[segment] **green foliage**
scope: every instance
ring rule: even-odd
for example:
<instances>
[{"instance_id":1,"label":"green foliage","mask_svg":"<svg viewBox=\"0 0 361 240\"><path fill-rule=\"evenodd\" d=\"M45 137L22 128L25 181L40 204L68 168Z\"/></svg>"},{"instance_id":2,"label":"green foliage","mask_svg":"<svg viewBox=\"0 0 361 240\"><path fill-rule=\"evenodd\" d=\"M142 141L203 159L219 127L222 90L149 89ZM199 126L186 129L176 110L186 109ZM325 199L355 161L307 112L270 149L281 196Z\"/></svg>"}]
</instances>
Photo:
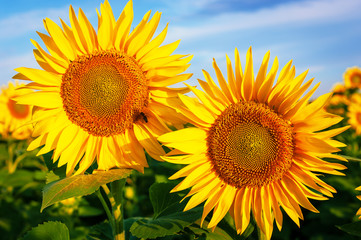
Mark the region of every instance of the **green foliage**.
<instances>
[{"instance_id":1,"label":"green foliage","mask_svg":"<svg viewBox=\"0 0 361 240\"><path fill-rule=\"evenodd\" d=\"M339 229L348 233L355 236L361 237L361 221L359 221L357 222L351 223L340 226L338 226Z\"/></svg>"},{"instance_id":2,"label":"green foliage","mask_svg":"<svg viewBox=\"0 0 361 240\"><path fill-rule=\"evenodd\" d=\"M45 223L38 226L34 228L26 234L23 240L32 240L36 239L47 240L70 240L69 231L65 224L58 222L45 222Z\"/></svg>"},{"instance_id":3,"label":"green foliage","mask_svg":"<svg viewBox=\"0 0 361 240\"><path fill-rule=\"evenodd\" d=\"M175 193L171 194L169 192L175 185L171 183L160 183L152 185L149 191L150 197L154 210L154 214L153 218L144 218L137 221L133 224L130 230L133 235L139 238L152 239L176 234L200 218L202 214L202 207L198 207L185 212L181 210L185 208L185 203L178 203L181 201L182 197Z\"/></svg>"},{"instance_id":4,"label":"green foliage","mask_svg":"<svg viewBox=\"0 0 361 240\"><path fill-rule=\"evenodd\" d=\"M113 237L111 225L107 221L102 223L92 226L89 233L87 236L87 239L90 240L113 240Z\"/></svg>"},{"instance_id":5,"label":"green foliage","mask_svg":"<svg viewBox=\"0 0 361 240\"><path fill-rule=\"evenodd\" d=\"M83 196L91 194L97 190L100 186L126 177L131 173L132 169L114 169L107 171L99 171L92 174L86 174L73 176L49 183L44 187L43 194L43 200L42 204L41 211L45 208L59 201L73 197Z\"/></svg>"}]
</instances>

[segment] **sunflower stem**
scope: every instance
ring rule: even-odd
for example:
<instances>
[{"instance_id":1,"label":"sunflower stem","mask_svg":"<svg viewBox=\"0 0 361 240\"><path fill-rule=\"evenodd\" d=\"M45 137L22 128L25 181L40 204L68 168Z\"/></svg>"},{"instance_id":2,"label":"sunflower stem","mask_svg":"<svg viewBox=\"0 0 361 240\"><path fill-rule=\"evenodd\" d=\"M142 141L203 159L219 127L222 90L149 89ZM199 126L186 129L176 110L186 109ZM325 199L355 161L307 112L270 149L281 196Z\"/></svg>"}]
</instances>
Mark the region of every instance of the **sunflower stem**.
<instances>
[{"instance_id":1,"label":"sunflower stem","mask_svg":"<svg viewBox=\"0 0 361 240\"><path fill-rule=\"evenodd\" d=\"M258 235L258 239L261 240L266 240L267 239L266 236L262 231L258 225L256 224L257 231Z\"/></svg>"},{"instance_id":2,"label":"sunflower stem","mask_svg":"<svg viewBox=\"0 0 361 240\"><path fill-rule=\"evenodd\" d=\"M15 144L14 142L10 140L8 143L8 153L9 157L7 161L8 172L11 173L13 173L12 168L13 170L13 166L14 152Z\"/></svg>"},{"instance_id":3,"label":"sunflower stem","mask_svg":"<svg viewBox=\"0 0 361 240\"><path fill-rule=\"evenodd\" d=\"M101 192L99 188L96 192L96 194L100 201L105 211L109 221L112 227L113 230L115 227L115 223L114 218L102 194L101 193Z\"/></svg>"},{"instance_id":4,"label":"sunflower stem","mask_svg":"<svg viewBox=\"0 0 361 240\"><path fill-rule=\"evenodd\" d=\"M112 198L109 198L109 199L111 203L113 215L115 223L114 230L113 228L114 234L114 239L117 240L125 240L124 224L123 217L123 190L125 185L126 179L127 178L124 178L110 183L111 187L111 192Z\"/></svg>"}]
</instances>

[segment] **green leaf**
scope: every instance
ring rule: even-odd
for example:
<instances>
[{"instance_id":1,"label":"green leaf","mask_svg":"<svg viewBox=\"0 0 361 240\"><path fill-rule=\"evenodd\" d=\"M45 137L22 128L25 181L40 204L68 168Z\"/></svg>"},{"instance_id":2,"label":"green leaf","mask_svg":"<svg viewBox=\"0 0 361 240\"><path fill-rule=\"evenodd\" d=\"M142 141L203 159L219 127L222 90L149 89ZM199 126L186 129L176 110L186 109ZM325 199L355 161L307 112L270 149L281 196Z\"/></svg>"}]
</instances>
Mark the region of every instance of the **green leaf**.
<instances>
[{"instance_id":1,"label":"green leaf","mask_svg":"<svg viewBox=\"0 0 361 240\"><path fill-rule=\"evenodd\" d=\"M343 231L348 233L348 234L356 236L361 237L361 221L360 221L348 224L346 224L341 226L337 226L339 229Z\"/></svg>"},{"instance_id":2,"label":"green leaf","mask_svg":"<svg viewBox=\"0 0 361 240\"><path fill-rule=\"evenodd\" d=\"M149 219L145 218L141 220L136 221L132 226L130 230L133 235L139 238L152 239L159 237L165 237L163 236L173 235L181 231L186 227L190 225L201 217L202 212L203 208L202 207L198 207L184 212L175 212L172 214L160 217L156 219Z\"/></svg>"},{"instance_id":3,"label":"green leaf","mask_svg":"<svg viewBox=\"0 0 361 240\"><path fill-rule=\"evenodd\" d=\"M201 236L201 238L205 239L206 240L232 240L234 239L225 232L225 231L220 228L217 227L213 232L210 229L209 231L201 228L199 227L189 227L194 233Z\"/></svg>"},{"instance_id":4,"label":"green leaf","mask_svg":"<svg viewBox=\"0 0 361 240\"><path fill-rule=\"evenodd\" d=\"M134 222L138 221L139 220L143 218L141 217L131 217L133 218L128 218L124 220L125 239L132 240L137 240L140 238L135 237L131 234L130 229Z\"/></svg>"},{"instance_id":5,"label":"green leaf","mask_svg":"<svg viewBox=\"0 0 361 240\"><path fill-rule=\"evenodd\" d=\"M88 240L112 240L114 239L111 226L109 222L105 222L98 224L91 227L90 231L87 237Z\"/></svg>"},{"instance_id":6,"label":"green leaf","mask_svg":"<svg viewBox=\"0 0 361 240\"><path fill-rule=\"evenodd\" d=\"M0 174L0 186L2 185L8 187L20 187L33 181L34 176L34 172L32 171L22 170L18 170L15 172L11 174L4 170L2 170Z\"/></svg>"},{"instance_id":7,"label":"green leaf","mask_svg":"<svg viewBox=\"0 0 361 240\"><path fill-rule=\"evenodd\" d=\"M176 185L172 183L156 183L151 186L149 191L150 197L154 210L154 216L152 219L148 218L144 218L137 221L132 224L130 231L135 237L149 239L153 239L159 237L164 237L169 235L173 235L181 231L186 227L192 224L201 217L202 213L203 207L199 207L183 212L183 210L186 204L186 200L180 203L182 197L175 193L169 193L171 189Z\"/></svg>"},{"instance_id":8,"label":"green leaf","mask_svg":"<svg viewBox=\"0 0 361 240\"><path fill-rule=\"evenodd\" d=\"M43 199L41 208L41 212L45 208L57 202L68 198L82 196L91 194L97 190L100 186L108 183L117 180L128 177L132 170L133 169L114 169L107 171L98 171L92 174L71 176L57 181L52 182L46 185L43 190Z\"/></svg>"},{"instance_id":9,"label":"green leaf","mask_svg":"<svg viewBox=\"0 0 361 240\"><path fill-rule=\"evenodd\" d=\"M174 204L178 204L181 200L182 198L177 194L170 194L170 191L174 188L176 184L172 183L155 183L150 187L149 192L150 201L151 201L154 211L154 218L156 218L161 215L166 214L165 210L166 211L168 207Z\"/></svg>"},{"instance_id":10,"label":"green leaf","mask_svg":"<svg viewBox=\"0 0 361 240\"><path fill-rule=\"evenodd\" d=\"M60 180L60 176L56 175L53 171L51 171L47 173L46 176L46 184L51 183L55 181Z\"/></svg>"},{"instance_id":11,"label":"green leaf","mask_svg":"<svg viewBox=\"0 0 361 240\"><path fill-rule=\"evenodd\" d=\"M36 239L47 240L70 240L69 231L65 224L64 224L60 222L46 222L43 224L41 224L31 230L25 235L24 240L32 240Z\"/></svg>"}]
</instances>

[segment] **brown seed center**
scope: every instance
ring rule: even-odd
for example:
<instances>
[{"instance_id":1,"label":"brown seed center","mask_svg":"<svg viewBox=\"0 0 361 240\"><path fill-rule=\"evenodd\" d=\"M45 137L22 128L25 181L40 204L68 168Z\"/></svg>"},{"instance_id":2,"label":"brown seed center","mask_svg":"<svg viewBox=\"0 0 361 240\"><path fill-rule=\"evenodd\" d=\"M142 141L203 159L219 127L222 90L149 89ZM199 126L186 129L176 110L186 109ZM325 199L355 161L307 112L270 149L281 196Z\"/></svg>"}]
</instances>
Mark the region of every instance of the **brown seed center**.
<instances>
[{"instance_id":1,"label":"brown seed center","mask_svg":"<svg viewBox=\"0 0 361 240\"><path fill-rule=\"evenodd\" d=\"M9 100L7 104L9 110L13 117L20 119L26 118L29 115L30 111L30 107L27 105L18 104L13 100L9 99Z\"/></svg>"},{"instance_id":2,"label":"brown seed center","mask_svg":"<svg viewBox=\"0 0 361 240\"><path fill-rule=\"evenodd\" d=\"M143 110L147 106L148 100L148 92L147 81L143 72L134 60L126 54L110 50L90 54L81 56L71 62L67 70L62 79L61 94L63 101L63 106L70 120L94 136L109 136L124 132L126 128L131 128L135 119Z\"/></svg>"},{"instance_id":3,"label":"brown seed center","mask_svg":"<svg viewBox=\"0 0 361 240\"><path fill-rule=\"evenodd\" d=\"M260 187L281 178L286 171L290 168L292 161L294 147L293 140L293 130L291 125L280 116L268 107L263 104L242 101L236 104L230 105L216 120L208 132L207 142L208 146L207 156L211 159L214 169L222 180L231 185L237 187Z\"/></svg>"}]
</instances>

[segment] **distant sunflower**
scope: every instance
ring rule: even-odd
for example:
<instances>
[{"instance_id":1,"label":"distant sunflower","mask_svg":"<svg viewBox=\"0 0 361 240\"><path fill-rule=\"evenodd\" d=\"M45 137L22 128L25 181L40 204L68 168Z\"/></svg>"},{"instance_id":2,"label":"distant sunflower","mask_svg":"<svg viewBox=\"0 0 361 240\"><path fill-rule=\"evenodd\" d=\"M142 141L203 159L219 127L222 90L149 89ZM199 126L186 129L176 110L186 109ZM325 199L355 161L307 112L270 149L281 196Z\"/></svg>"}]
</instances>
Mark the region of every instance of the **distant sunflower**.
<instances>
[{"instance_id":1,"label":"distant sunflower","mask_svg":"<svg viewBox=\"0 0 361 240\"><path fill-rule=\"evenodd\" d=\"M81 173L88 169L96 157L99 170L106 170L114 167L125 168L133 168L142 172L147 163L143 148L154 158L159 159L159 155L165 153L155 138L169 130L162 120L170 121L177 113L167 106L167 101L176 101L178 93L187 92L187 88L168 88L168 86L190 78L191 74L180 74L188 68L192 56L180 55L171 55L178 45L178 41L159 47L165 38L168 26L155 37L153 37L160 20L161 13L157 12L150 18L150 10L143 18L137 27L131 28L133 17L133 9L132 0L127 3L119 18L115 20L111 7L106 0L98 12L98 28L96 32L81 9L77 17L71 5L69 10L71 27L61 20L62 28L49 19L43 21L49 35L38 33L47 48L48 53L36 42L32 41L36 48L33 52L38 63L44 70L33 69L22 67L15 70L19 72L14 78L32 81L26 87L38 91L17 98L18 103L36 105L33 122L35 126L33 136L37 137L29 146L28 151L44 145L38 154L43 154L53 150L53 160L58 162L58 167L67 164L66 172L69 176L79 162L79 167L76 174Z\"/></svg>"},{"instance_id":2,"label":"distant sunflower","mask_svg":"<svg viewBox=\"0 0 361 240\"><path fill-rule=\"evenodd\" d=\"M346 95L335 94L330 98L330 102L329 100L328 105L338 105L342 104L347 105L351 102L350 101Z\"/></svg>"},{"instance_id":3,"label":"distant sunflower","mask_svg":"<svg viewBox=\"0 0 361 240\"><path fill-rule=\"evenodd\" d=\"M361 103L356 101L357 102L353 102L348 106L348 110L347 115L349 119L348 118L348 123L350 124L353 129L355 129L356 132L359 136L361 133Z\"/></svg>"},{"instance_id":4,"label":"distant sunflower","mask_svg":"<svg viewBox=\"0 0 361 240\"><path fill-rule=\"evenodd\" d=\"M344 80L346 88L361 88L361 68L357 67L350 67L352 68L347 68L345 73L344 74Z\"/></svg>"},{"instance_id":5,"label":"distant sunflower","mask_svg":"<svg viewBox=\"0 0 361 240\"><path fill-rule=\"evenodd\" d=\"M361 208L359 208L356 214L361 221ZM356 188L357 189L354 190L361 191L361 186L360 186ZM358 195L357 197L360 201L361 199L361 195Z\"/></svg>"},{"instance_id":6,"label":"distant sunflower","mask_svg":"<svg viewBox=\"0 0 361 240\"><path fill-rule=\"evenodd\" d=\"M357 92L355 93L353 93L349 98L349 103L356 103L360 105L361 105L361 94Z\"/></svg>"},{"instance_id":7,"label":"distant sunflower","mask_svg":"<svg viewBox=\"0 0 361 240\"><path fill-rule=\"evenodd\" d=\"M227 56L228 84L214 60L213 64L220 88L215 83L207 72L203 70L206 81L198 80L205 93L193 87L188 86L201 102L196 99L180 95L183 106L176 107L198 128L192 127L164 134L158 138L166 147L175 148L162 159L174 163L187 165L172 176L169 179L186 178L171 191L179 191L192 188L186 197L190 198L184 210L190 209L205 201L202 222L213 208L213 215L207 227L214 229L228 211L234 219L238 234L243 233L249 224L252 211L257 224L269 240L272 234L274 220L281 231L283 217L280 209L280 205L297 225L303 216L299 205L314 212L318 212L308 199L326 200L336 190L318 178L321 173L344 175L337 170L346 169L343 165L322 160L323 157L345 160L341 157L333 154L345 145L330 138L348 129L346 127L325 131L321 131L342 120L341 117L325 112L323 107L332 94L325 94L311 103L307 102L319 85L314 86L311 91L305 93L312 83L312 79L303 84L307 71L295 77L295 69L290 61L279 74L278 82L274 83L278 67L277 57L268 75L267 70L270 54L266 54L256 78L254 78L251 47L247 54L246 70L243 74L237 48L235 52L236 60L235 76L230 60Z\"/></svg>"},{"instance_id":8,"label":"distant sunflower","mask_svg":"<svg viewBox=\"0 0 361 240\"><path fill-rule=\"evenodd\" d=\"M3 138L12 138L21 140L25 139L30 138L32 131L32 126L26 123L31 120L32 111L32 107L30 106L16 103L12 98L17 96L19 94L26 94L34 91L27 89L23 89L15 91L17 87L18 88L25 85L16 81L15 83L9 82L8 86L4 86L1 88L0 99L0 133Z\"/></svg>"},{"instance_id":9,"label":"distant sunflower","mask_svg":"<svg viewBox=\"0 0 361 240\"><path fill-rule=\"evenodd\" d=\"M346 87L341 83L338 83L334 84L334 85L332 89L332 92L338 94L344 94L346 90Z\"/></svg>"}]
</instances>

